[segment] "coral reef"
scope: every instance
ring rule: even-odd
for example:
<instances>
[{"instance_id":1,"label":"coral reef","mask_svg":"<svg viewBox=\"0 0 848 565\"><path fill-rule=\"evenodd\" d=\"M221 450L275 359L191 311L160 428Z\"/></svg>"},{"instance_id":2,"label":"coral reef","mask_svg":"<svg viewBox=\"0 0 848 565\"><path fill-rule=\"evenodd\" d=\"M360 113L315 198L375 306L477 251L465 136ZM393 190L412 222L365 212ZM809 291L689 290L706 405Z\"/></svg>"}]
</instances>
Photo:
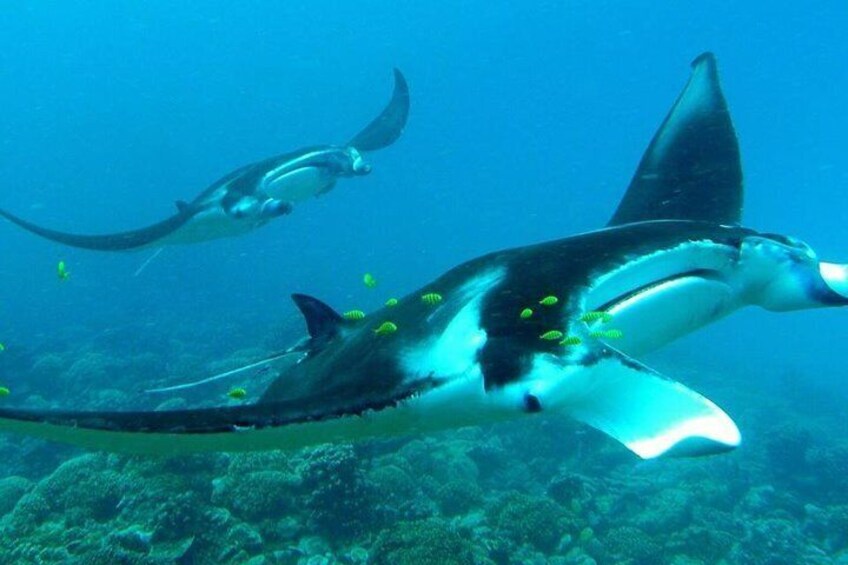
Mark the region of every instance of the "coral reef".
<instances>
[{"instance_id":1,"label":"coral reef","mask_svg":"<svg viewBox=\"0 0 848 565\"><path fill-rule=\"evenodd\" d=\"M474 565L472 548L463 535L438 520L429 519L412 522L400 522L382 532L375 542L372 556L374 565Z\"/></svg>"},{"instance_id":2,"label":"coral reef","mask_svg":"<svg viewBox=\"0 0 848 565\"><path fill-rule=\"evenodd\" d=\"M611 529L604 537L604 549L610 562L625 563L650 563L661 562L661 546L641 529L631 526L622 526Z\"/></svg>"},{"instance_id":3,"label":"coral reef","mask_svg":"<svg viewBox=\"0 0 848 565\"><path fill-rule=\"evenodd\" d=\"M22 497L31 489L33 485L32 481L22 477L10 476L0 479L0 515L4 515L11 511Z\"/></svg>"},{"instance_id":4,"label":"coral reef","mask_svg":"<svg viewBox=\"0 0 848 565\"><path fill-rule=\"evenodd\" d=\"M365 530L370 519L368 502L369 496L368 487L353 446L349 445L326 445L308 451L299 468L303 489L309 493L304 502L305 508L309 511L310 519L319 531L332 537L347 538Z\"/></svg>"},{"instance_id":5,"label":"coral reef","mask_svg":"<svg viewBox=\"0 0 848 565\"><path fill-rule=\"evenodd\" d=\"M506 495L492 505L487 514L493 526L507 539L517 545L528 543L543 551L551 552L565 534L576 534L576 525L562 508L549 499L515 492Z\"/></svg>"}]
</instances>

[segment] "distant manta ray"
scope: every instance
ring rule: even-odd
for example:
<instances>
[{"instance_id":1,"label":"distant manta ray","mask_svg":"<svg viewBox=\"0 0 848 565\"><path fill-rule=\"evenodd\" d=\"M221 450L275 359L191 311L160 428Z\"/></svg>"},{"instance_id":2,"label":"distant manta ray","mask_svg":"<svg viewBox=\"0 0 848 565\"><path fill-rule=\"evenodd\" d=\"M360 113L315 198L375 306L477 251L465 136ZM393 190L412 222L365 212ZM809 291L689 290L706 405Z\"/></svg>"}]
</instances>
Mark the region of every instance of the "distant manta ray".
<instances>
[{"instance_id":1,"label":"distant manta ray","mask_svg":"<svg viewBox=\"0 0 848 565\"><path fill-rule=\"evenodd\" d=\"M61 232L37 225L2 209L0 215L15 224L41 237L70 246L101 251L121 251L153 246L192 243L244 234L264 225L273 219L291 212L295 203L323 194L332 189L339 178L367 175L371 169L362 156L362 152L374 151L390 145L401 135L409 114L409 92L405 78L399 70L394 69L394 93L388 104L378 116L344 146L318 146L305 148L244 166L217 180L190 202L176 201L177 213L157 223L141 229L102 235L85 235Z\"/></svg>"},{"instance_id":2,"label":"distant manta ray","mask_svg":"<svg viewBox=\"0 0 848 565\"><path fill-rule=\"evenodd\" d=\"M848 265L820 262L808 246L792 238L741 228L742 176L737 139L719 83L715 58L707 52L694 60L691 78L651 142L621 203L604 229L544 243L495 252L461 264L405 298L358 321L347 320L316 298L294 294L294 301L305 317L309 339L263 362L270 364L288 354L299 354L298 361L279 374L254 404L170 411L111 412L0 408L0 429L96 449L155 454L291 448L511 420L538 412L565 414L607 433L642 458L720 453L740 445L740 431L728 415L706 397L646 367L633 357L653 350L750 304L778 311L848 305Z\"/></svg>"}]
</instances>

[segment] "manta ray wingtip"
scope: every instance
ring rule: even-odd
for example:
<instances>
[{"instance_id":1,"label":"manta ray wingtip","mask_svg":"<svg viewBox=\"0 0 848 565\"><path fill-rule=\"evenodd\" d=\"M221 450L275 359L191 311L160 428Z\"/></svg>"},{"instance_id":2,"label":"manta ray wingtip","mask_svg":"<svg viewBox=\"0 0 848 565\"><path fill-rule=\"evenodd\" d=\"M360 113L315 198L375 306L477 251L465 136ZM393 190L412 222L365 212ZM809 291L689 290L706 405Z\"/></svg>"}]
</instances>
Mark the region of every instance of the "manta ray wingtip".
<instances>
[{"instance_id":1,"label":"manta ray wingtip","mask_svg":"<svg viewBox=\"0 0 848 565\"><path fill-rule=\"evenodd\" d=\"M406 96L408 96L408 84L404 74L398 67L393 67L393 74L395 82L395 88L400 90L402 92L406 93Z\"/></svg>"},{"instance_id":2,"label":"manta ray wingtip","mask_svg":"<svg viewBox=\"0 0 848 565\"><path fill-rule=\"evenodd\" d=\"M714 53L710 51L704 51L693 59L690 65L694 68L698 66L703 63L707 63L716 64L716 57Z\"/></svg>"},{"instance_id":3,"label":"manta ray wingtip","mask_svg":"<svg viewBox=\"0 0 848 565\"><path fill-rule=\"evenodd\" d=\"M391 99L379 115L349 141L349 145L361 151L372 151L384 148L394 143L401 135L404 129L409 115L410 97L408 84L402 72L396 66L393 70L394 78L394 89Z\"/></svg>"},{"instance_id":4,"label":"manta ray wingtip","mask_svg":"<svg viewBox=\"0 0 848 565\"><path fill-rule=\"evenodd\" d=\"M679 220L702 221L731 225L740 224L743 203L743 177L737 137L720 84L718 69L715 57L711 52L705 52L694 59L689 80L654 136L645 152L626 192L608 225L615 226L644 221L663 220Z\"/></svg>"}]
</instances>

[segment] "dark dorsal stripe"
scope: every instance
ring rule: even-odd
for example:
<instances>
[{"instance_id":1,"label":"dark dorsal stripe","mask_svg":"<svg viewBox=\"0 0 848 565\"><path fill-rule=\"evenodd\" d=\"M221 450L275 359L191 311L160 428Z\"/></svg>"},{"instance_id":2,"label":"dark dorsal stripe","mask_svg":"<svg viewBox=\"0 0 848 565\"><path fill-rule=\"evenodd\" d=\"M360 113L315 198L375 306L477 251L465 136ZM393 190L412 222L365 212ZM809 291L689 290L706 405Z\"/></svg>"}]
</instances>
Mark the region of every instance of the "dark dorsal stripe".
<instances>
[{"instance_id":1,"label":"dark dorsal stripe","mask_svg":"<svg viewBox=\"0 0 848 565\"><path fill-rule=\"evenodd\" d=\"M710 53L704 53L694 60L690 79L652 140L644 155L625 195L608 225L613 226L642 221L669 219L705 221L722 224L736 224L740 223L743 200L742 175L738 143L725 100L720 87L715 57Z\"/></svg>"}]
</instances>

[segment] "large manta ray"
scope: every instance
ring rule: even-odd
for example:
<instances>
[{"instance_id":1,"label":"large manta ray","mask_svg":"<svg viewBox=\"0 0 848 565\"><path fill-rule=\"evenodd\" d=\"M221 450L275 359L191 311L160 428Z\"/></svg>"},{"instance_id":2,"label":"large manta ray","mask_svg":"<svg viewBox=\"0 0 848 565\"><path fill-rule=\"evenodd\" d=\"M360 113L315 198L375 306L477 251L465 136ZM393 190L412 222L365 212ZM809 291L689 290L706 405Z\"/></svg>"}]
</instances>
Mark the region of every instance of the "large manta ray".
<instances>
[{"instance_id":1,"label":"large manta ray","mask_svg":"<svg viewBox=\"0 0 848 565\"><path fill-rule=\"evenodd\" d=\"M394 94L382 112L346 144L309 147L244 166L217 180L190 202L177 201L177 213L157 223L141 229L102 235L83 235L62 232L39 226L0 208L0 216L41 237L70 246L101 251L122 251L152 246L191 243L244 234L264 225L274 218L290 213L295 203L326 193L334 187L337 179L368 174L371 169L362 156L362 152L373 151L391 145L401 134L409 114L409 93L406 81L400 71L394 70Z\"/></svg>"},{"instance_id":2,"label":"large manta ray","mask_svg":"<svg viewBox=\"0 0 848 565\"><path fill-rule=\"evenodd\" d=\"M242 406L157 412L120 412L0 409L0 429L96 449L153 454L289 448L509 420L540 412L563 413L607 433L641 457L711 454L731 449L740 444L740 431L728 415L704 396L648 368L634 358L751 304L777 311L848 305L848 266L819 261L809 246L789 237L758 232L739 225L742 202L742 177L737 140L719 83L714 55L704 53L694 61L691 78L653 139L620 205L604 229L545 243L490 253L458 266L403 299L394 308L384 308L359 321L348 321L319 300L301 294L293 298L305 317L309 338L288 351L301 357L274 380L256 403Z\"/></svg>"}]
</instances>

